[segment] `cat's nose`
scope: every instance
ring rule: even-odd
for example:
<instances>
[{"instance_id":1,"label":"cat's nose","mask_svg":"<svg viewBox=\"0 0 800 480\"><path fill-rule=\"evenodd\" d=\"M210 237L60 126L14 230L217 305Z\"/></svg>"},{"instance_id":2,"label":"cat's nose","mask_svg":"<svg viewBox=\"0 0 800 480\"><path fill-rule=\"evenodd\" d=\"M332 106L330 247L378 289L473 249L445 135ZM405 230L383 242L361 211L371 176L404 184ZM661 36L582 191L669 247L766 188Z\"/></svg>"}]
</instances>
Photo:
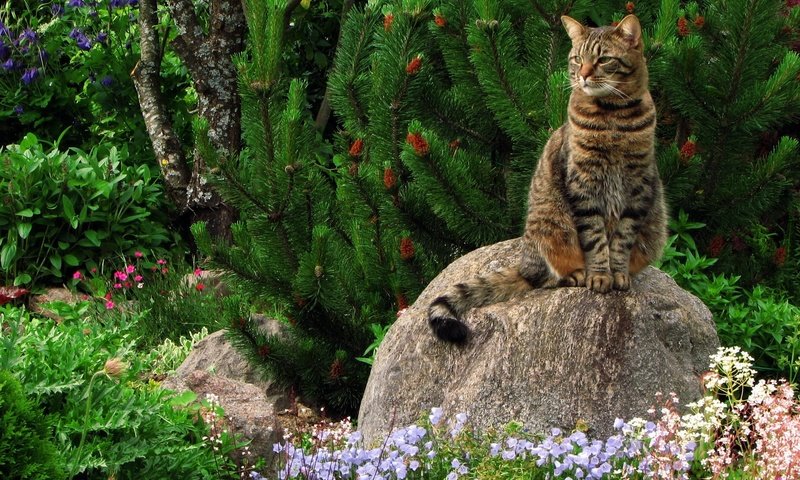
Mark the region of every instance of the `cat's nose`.
<instances>
[{"instance_id":1,"label":"cat's nose","mask_svg":"<svg viewBox=\"0 0 800 480\"><path fill-rule=\"evenodd\" d=\"M593 73L594 68L592 64L587 62L584 62L581 67L579 72L581 77L588 79Z\"/></svg>"}]
</instances>

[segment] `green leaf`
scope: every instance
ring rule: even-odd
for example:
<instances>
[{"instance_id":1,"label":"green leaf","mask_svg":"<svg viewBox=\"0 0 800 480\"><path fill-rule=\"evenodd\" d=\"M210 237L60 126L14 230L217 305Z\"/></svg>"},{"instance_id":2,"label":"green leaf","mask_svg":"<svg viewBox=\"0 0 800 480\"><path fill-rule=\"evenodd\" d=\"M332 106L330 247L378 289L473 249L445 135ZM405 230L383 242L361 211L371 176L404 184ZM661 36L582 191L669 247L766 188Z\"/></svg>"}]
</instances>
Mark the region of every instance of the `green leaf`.
<instances>
[{"instance_id":1,"label":"green leaf","mask_svg":"<svg viewBox=\"0 0 800 480\"><path fill-rule=\"evenodd\" d=\"M27 208L16 213L17 216L25 217L28 218L33 217L34 213L30 208Z\"/></svg>"},{"instance_id":2,"label":"green leaf","mask_svg":"<svg viewBox=\"0 0 800 480\"><path fill-rule=\"evenodd\" d=\"M85 238L88 239L91 244L95 246L100 246L100 241L99 241L97 232L93 230L87 230L84 234Z\"/></svg>"},{"instance_id":3,"label":"green leaf","mask_svg":"<svg viewBox=\"0 0 800 480\"><path fill-rule=\"evenodd\" d=\"M30 283L32 280L32 276L26 273L25 274L21 274L14 278L14 286L17 286L26 284Z\"/></svg>"},{"instance_id":4,"label":"green leaf","mask_svg":"<svg viewBox=\"0 0 800 480\"><path fill-rule=\"evenodd\" d=\"M29 235L32 229L32 224L27 222L22 222L24 223L19 223L17 226L18 233L19 235L22 239L26 239Z\"/></svg>"},{"instance_id":5,"label":"green leaf","mask_svg":"<svg viewBox=\"0 0 800 480\"><path fill-rule=\"evenodd\" d=\"M77 221L74 208L74 204L70 198L66 196L62 196L62 203L64 215L65 219L69 221L73 228L77 228Z\"/></svg>"},{"instance_id":6,"label":"green leaf","mask_svg":"<svg viewBox=\"0 0 800 480\"><path fill-rule=\"evenodd\" d=\"M3 270L7 270L15 259L17 249L15 243L11 243L4 246L0 251L0 266Z\"/></svg>"},{"instance_id":7,"label":"green leaf","mask_svg":"<svg viewBox=\"0 0 800 480\"><path fill-rule=\"evenodd\" d=\"M62 263L62 259L60 255L61 254L55 253L49 256L49 258L50 263L51 263L56 270L60 271L61 269Z\"/></svg>"},{"instance_id":8,"label":"green leaf","mask_svg":"<svg viewBox=\"0 0 800 480\"><path fill-rule=\"evenodd\" d=\"M77 266L81 263L80 262L76 256L71 254L68 254L63 257L64 262L69 266Z\"/></svg>"},{"instance_id":9,"label":"green leaf","mask_svg":"<svg viewBox=\"0 0 800 480\"><path fill-rule=\"evenodd\" d=\"M173 397L169 401L169 406L186 406L193 402L197 399L197 394L191 391L184 391L184 392Z\"/></svg>"}]
</instances>

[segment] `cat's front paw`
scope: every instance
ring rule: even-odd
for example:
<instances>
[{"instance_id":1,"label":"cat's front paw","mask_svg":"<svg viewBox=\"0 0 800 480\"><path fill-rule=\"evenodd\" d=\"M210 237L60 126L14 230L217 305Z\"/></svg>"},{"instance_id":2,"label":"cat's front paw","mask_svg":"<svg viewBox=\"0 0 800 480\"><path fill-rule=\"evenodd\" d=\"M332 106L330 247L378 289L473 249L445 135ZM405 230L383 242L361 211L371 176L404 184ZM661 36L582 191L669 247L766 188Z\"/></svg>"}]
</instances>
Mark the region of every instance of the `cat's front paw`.
<instances>
[{"instance_id":1,"label":"cat's front paw","mask_svg":"<svg viewBox=\"0 0 800 480\"><path fill-rule=\"evenodd\" d=\"M583 270L576 270L569 275L560 279L557 286L564 287L582 287L586 285L586 278L585 274Z\"/></svg>"},{"instance_id":2,"label":"cat's front paw","mask_svg":"<svg viewBox=\"0 0 800 480\"><path fill-rule=\"evenodd\" d=\"M600 293L606 293L610 291L613 283L613 279L609 273L601 272L590 272L586 278L586 286L593 291Z\"/></svg>"},{"instance_id":3,"label":"cat's front paw","mask_svg":"<svg viewBox=\"0 0 800 480\"><path fill-rule=\"evenodd\" d=\"M630 276L628 273L620 272L615 272L613 275L613 288L617 290L625 291L629 290L630 286Z\"/></svg>"}]
</instances>

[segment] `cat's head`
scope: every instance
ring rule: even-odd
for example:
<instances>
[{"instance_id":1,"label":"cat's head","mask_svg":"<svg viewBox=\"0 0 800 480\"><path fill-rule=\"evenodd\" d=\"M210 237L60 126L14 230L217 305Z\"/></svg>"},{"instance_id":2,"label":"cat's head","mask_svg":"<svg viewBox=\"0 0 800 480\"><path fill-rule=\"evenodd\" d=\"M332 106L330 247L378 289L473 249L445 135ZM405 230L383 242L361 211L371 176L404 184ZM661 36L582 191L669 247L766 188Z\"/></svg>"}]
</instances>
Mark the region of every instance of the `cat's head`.
<instances>
[{"instance_id":1,"label":"cat's head","mask_svg":"<svg viewBox=\"0 0 800 480\"><path fill-rule=\"evenodd\" d=\"M570 80L574 91L578 91L593 97L611 97L623 99L635 98L647 89L648 74L643 53L642 32L638 17L629 14L614 27L589 28L568 16L561 16L562 22L572 42L572 48L569 55L569 66Z\"/></svg>"}]
</instances>

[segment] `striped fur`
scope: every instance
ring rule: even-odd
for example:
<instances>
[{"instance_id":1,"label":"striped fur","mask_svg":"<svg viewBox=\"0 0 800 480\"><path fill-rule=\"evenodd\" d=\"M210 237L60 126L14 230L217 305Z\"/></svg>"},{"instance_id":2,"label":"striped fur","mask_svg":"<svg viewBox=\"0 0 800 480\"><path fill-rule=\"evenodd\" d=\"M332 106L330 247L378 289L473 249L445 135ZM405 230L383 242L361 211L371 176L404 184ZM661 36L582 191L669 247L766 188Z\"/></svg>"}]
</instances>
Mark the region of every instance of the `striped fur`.
<instances>
[{"instance_id":1,"label":"striped fur","mask_svg":"<svg viewBox=\"0 0 800 480\"><path fill-rule=\"evenodd\" d=\"M469 329L461 320L468 309L504 301L531 289L564 286L583 286L600 293L630 288L630 278L660 256L666 241L666 208L654 154L656 110L648 88L647 68L642 53L641 28L637 18L630 14L615 27L587 28L567 16L561 19L572 41L569 63L572 90L568 110L568 121L553 134L545 146L531 182L521 261L518 266L490 273L455 285L433 301L429 308L429 324L438 338L454 343L468 341Z\"/></svg>"}]
</instances>

